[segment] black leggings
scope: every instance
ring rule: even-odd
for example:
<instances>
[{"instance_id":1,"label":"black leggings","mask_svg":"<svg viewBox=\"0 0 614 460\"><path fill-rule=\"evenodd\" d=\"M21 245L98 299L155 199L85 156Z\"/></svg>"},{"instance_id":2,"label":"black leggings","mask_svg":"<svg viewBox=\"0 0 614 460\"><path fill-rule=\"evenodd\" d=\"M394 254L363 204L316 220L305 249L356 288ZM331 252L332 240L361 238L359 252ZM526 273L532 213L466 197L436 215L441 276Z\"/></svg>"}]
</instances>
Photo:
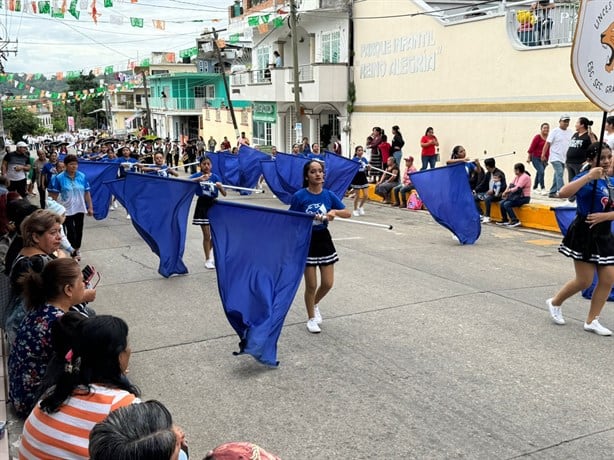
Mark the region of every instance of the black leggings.
<instances>
[{"instance_id":1,"label":"black leggings","mask_svg":"<svg viewBox=\"0 0 614 460\"><path fill-rule=\"evenodd\" d=\"M85 213L78 213L74 215L68 216L67 215L64 223L64 227L66 235L72 247L76 250L80 249L81 247L83 232L84 217Z\"/></svg>"}]
</instances>

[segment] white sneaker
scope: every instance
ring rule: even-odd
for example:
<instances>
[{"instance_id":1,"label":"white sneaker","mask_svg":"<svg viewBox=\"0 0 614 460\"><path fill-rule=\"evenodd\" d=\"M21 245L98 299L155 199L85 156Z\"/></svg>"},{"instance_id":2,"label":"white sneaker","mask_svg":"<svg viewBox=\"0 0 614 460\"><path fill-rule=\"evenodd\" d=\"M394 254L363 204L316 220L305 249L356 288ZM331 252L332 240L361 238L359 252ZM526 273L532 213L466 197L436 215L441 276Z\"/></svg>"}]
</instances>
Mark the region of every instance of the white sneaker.
<instances>
[{"instance_id":1,"label":"white sneaker","mask_svg":"<svg viewBox=\"0 0 614 460\"><path fill-rule=\"evenodd\" d=\"M563 319L562 311L560 306L554 306L552 303L552 298L546 300L546 303L549 309L550 315L554 323L559 325L563 325L566 323L564 317Z\"/></svg>"},{"instance_id":2,"label":"white sneaker","mask_svg":"<svg viewBox=\"0 0 614 460\"><path fill-rule=\"evenodd\" d=\"M544 196L549 194L549 191L544 188L542 188L539 193L540 193L540 195Z\"/></svg>"},{"instance_id":3,"label":"white sneaker","mask_svg":"<svg viewBox=\"0 0 614 460\"><path fill-rule=\"evenodd\" d=\"M485 215L482 219L482 223L490 223L491 221L490 217L486 216Z\"/></svg>"},{"instance_id":4,"label":"white sneaker","mask_svg":"<svg viewBox=\"0 0 614 460\"><path fill-rule=\"evenodd\" d=\"M353 212L353 215L356 216L360 216L359 210L357 209L356 208Z\"/></svg>"},{"instance_id":5,"label":"white sneaker","mask_svg":"<svg viewBox=\"0 0 614 460\"><path fill-rule=\"evenodd\" d=\"M315 306L314 310L314 318L317 324L322 324L322 316L321 314L318 306Z\"/></svg>"},{"instance_id":6,"label":"white sneaker","mask_svg":"<svg viewBox=\"0 0 614 460\"><path fill-rule=\"evenodd\" d=\"M364 211L363 207L359 207L361 208L358 208L359 214L361 216L365 215L365 211Z\"/></svg>"},{"instance_id":7,"label":"white sneaker","mask_svg":"<svg viewBox=\"0 0 614 460\"><path fill-rule=\"evenodd\" d=\"M118 208L118 205L117 201L113 201L112 205L112 209L114 209L114 210Z\"/></svg>"},{"instance_id":8,"label":"white sneaker","mask_svg":"<svg viewBox=\"0 0 614 460\"><path fill-rule=\"evenodd\" d=\"M125 216L127 217L125 218L130 220L131 218L132 217L128 214Z\"/></svg>"},{"instance_id":9,"label":"white sneaker","mask_svg":"<svg viewBox=\"0 0 614 460\"><path fill-rule=\"evenodd\" d=\"M316 319L312 318L308 320L307 324L307 328L309 332L314 333L320 333L321 331Z\"/></svg>"},{"instance_id":10,"label":"white sneaker","mask_svg":"<svg viewBox=\"0 0 614 460\"><path fill-rule=\"evenodd\" d=\"M210 259L206 261L204 265L206 269L215 269L215 265L213 260L211 259Z\"/></svg>"},{"instance_id":11,"label":"white sneaker","mask_svg":"<svg viewBox=\"0 0 614 460\"><path fill-rule=\"evenodd\" d=\"M604 336L608 336L612 335L612 331L606 328L599 323L599 317L595 317L595 318L590 324L584 323L584 330L586 331L593 332L599 335Z\"/></svg>"}]
</instances>

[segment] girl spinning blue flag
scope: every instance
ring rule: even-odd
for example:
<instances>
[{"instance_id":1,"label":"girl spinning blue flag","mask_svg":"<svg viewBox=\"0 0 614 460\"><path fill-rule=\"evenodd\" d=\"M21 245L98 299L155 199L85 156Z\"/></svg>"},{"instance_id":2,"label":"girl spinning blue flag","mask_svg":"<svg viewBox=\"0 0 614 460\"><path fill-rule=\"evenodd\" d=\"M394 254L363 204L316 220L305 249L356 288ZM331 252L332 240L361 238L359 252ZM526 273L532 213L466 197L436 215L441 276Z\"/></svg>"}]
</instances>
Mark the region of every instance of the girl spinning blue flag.
<instances>
[{"instance_id":1,"label":"girl spinning blue flag","mask_svg":"<svg viewBox=\"0 0 614 460\"><path fill-rule=\"evenodd\" d=\"M311 240L304 274L305 280L305 302L308 316L307 329L313 333L321 332L320 326L322 319L319 309L318 304L330 290L333 286L334 274L334 263L339 260L330 234L328 230L328 221L337 217L348 218L352 216L350 212L336 195L329 190L323 188L324 180L324 171L322 163L316 160L311 160L304 165L303 172L303 188L297 191L292 198L290 210L304 212L314 216ZM317 284L317 266L320 270L321 282L319 288Z\"/></svg>"}]
</instances>

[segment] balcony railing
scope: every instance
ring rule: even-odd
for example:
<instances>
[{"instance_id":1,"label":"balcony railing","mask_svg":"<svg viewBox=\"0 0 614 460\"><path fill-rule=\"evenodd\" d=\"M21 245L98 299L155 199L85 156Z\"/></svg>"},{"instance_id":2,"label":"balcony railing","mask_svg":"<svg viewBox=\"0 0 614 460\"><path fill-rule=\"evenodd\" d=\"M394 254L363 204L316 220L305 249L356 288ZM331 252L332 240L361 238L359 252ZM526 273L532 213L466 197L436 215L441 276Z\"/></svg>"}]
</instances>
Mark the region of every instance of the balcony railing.
<instances>
[{"instance_id":1,"label":"balcony railing","mask_svg":"<svg viewBox=\"0 0 614 460\"><path fill-rule=\"evenodd\" d=\"M264 69L258 69L232 74L230 81L232 86L240 86L258 84L268 85L272 84L271 69L268 68ZM308 64L306 65L299 66L299 82L309 82L314 80L314 76L313 65ZM293 73L291 68L285 68L284 71L286 80L291 81L293 78ZM275 72L281 72L283 69L276 69Z\"/></svg>"},{"instance_id":2,"label":"balcony railing","mask_svg":"<svg viewBox=\"0 0 614 460\"><path fill-rule=\"evenodd\" d=\"M131 101L129 102L118 103L113 106L117 110L132 110L136 107L135 106L134 102Z\"/></svg>"},{"instance_id":3,"label":"balcony railing","mask_svg":"<svg viewBox=\"0 0 614 460\"><path fill-rule=\"evenodd\" d=\"M572 44L578 15L578 5L574 3L554 3L555 7L548 10L537 11L531 7L535 2L528 1L514 4L512 8L507 9L506 20L508 32L515 46L520 49L527 49L535 47L567 46Z\"/></svg>"},{"instance_id":4,"label":"balcony railing","mask_svg":"<svg viewBox=\"0 0 614 460\"><path fill-rule=\"evenodd\" d=\"M246 71L232 75L231 80L233 98L244 100L261 101L289 101L294 99L292 82L294 77L292 68L273 68ZM299 66L299 81L302 101L345 101L347 97L347 64L314 63Z\"/></svg>"},{"instance_id":5,"label":"balcony railing","mask_svg":"<svg viewBox=\"0 0 614 460\"><path fill-rule=\"evenodd\" d=\"M219 108L224 102L224 98L207 98L203 97L193 98L175 98L169 97L165 98L157 97L149 99L150 108L159 110L180 111L199 111L206 107Z\"/></svg>"},{"instance_id":6,"label":"balcony railing","mask_svg":"<svg viewBox=\"0 0 614 460\"><path fill-rule=\"evenodd\" d=\"M304 66L299 66L299 82L304 82L313 81L314 77L313 76L313 66L311 65L302 65ZM292 77L292 73L290 70L289 74L290 72L291 79Z\"/></svg>"}]
</instances>

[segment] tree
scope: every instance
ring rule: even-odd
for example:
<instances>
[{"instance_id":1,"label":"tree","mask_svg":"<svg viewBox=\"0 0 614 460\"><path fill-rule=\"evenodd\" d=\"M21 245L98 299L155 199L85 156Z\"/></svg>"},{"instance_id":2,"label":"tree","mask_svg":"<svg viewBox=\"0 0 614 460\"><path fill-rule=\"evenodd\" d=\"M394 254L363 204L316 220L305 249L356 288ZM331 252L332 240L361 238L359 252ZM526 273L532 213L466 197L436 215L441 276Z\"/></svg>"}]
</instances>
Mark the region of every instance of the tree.
<instances>
[{"instance_id":1,"label":"tree","mask_svg":"<svg viewBox=\"0 0 614 460\"><path fill-rule=\"evenodd\" d=\"M35 135L41 132L42 128L37 117L25 107L15 107L3 112L4 120L4 126L5 132L10 133L10 136L15 143L24 139L24 135Z\"/></svg>"},{"instance_id":2,"label":"tree","mask_svg":"<svg viewBox=\"0 0 614 460\"><path fill-rule=\"evenodd\" d=\"M66 110L63 104L54 105L52 116L53 133L66 132L68 128L67 119L67 115Z\"/></svg>"},{"instance_id":3,"label":"tree","mask_svg":"<svg viewBox=\"0 0 614 460\"><path fill-rule=\"evenodd\" d=\"M102 98L94 98L96 99L75 100L74 103L67 104L67 115L75 117L75 129L95 127L96 123L95 118L86 116L86 114L102 107ZM67 80L68 87L68 91L77 94L82 94L82 90L89 90L98 87L98 81L96 76L91 72L87 75L82 74L78 77Z\"/></svg>"}]
</instances>

